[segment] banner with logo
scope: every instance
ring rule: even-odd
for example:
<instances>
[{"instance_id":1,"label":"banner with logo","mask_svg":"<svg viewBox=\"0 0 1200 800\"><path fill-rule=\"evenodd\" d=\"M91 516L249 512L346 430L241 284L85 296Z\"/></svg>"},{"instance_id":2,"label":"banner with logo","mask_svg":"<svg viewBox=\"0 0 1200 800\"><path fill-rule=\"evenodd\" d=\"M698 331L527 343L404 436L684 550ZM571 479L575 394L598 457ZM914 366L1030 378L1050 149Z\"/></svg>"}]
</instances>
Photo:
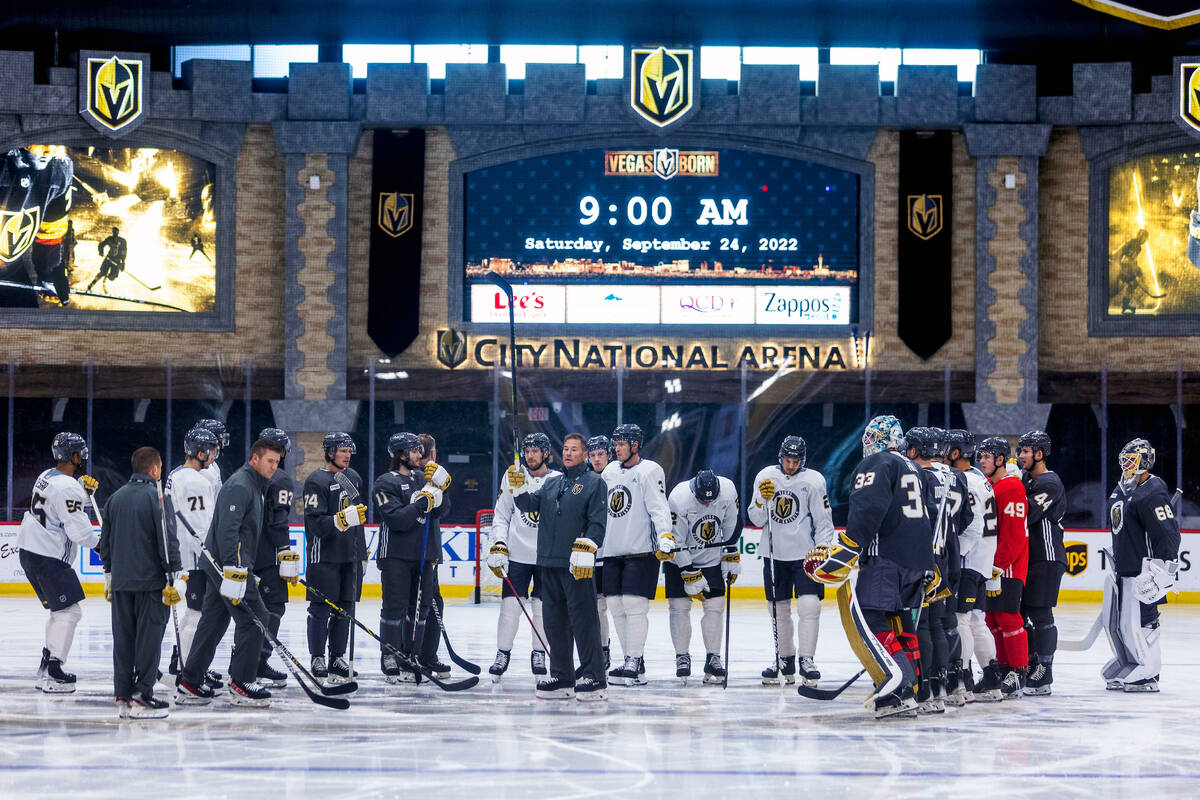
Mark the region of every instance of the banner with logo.
<instances>
[{"instance_id":1,"label":"banner with logo","mask_svg":"<svg viewBox=\"0 0 1200 800\"><path fill-rule=\"evenodd\" d=\"M898 211L899 223L898 259L898 336L911 350L923 359L928 359L950 339L952 331L951 298L951 258L952 140L950 131L902 131L900 135Z\"/></svg>"},{"instance_id":2,"label":"banner with logo","mask_svg":"<svg viewBox=\"0 0 1200 800\"><path fill-rule=\"evenodd\" d=\"M368 333L380 350L390 357L397 355L416 339L418 332L422 243L423 195L425 163L425 131L420 129L401 132L382 129L374 131L372 177L372 223L370 227Z\"/></svg>"}]
</instances>

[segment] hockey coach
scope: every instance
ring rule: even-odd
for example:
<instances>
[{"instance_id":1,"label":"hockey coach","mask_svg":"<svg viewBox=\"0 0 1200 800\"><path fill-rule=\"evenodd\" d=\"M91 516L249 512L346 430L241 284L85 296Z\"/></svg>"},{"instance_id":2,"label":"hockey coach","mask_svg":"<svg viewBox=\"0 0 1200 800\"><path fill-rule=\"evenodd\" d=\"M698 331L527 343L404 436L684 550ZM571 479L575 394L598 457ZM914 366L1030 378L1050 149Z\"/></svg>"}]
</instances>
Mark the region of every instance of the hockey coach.
<instances>
[{"instance_id":1,"label":"hockey coach","mask_svg":"<svg viewBox=\"0 0 1200 800\"><path fill-rule=\"evenodd\" d=\"M587 468L586 440L578 433L566 434L562 450L564 474L552 476L536 491L528 492L523 470L516 466L508 468L507 485L517 507L531 516L536 512L538 522L536 579L542 593L544 627L550 652L550 676L538 684L537 696L544 699L606 700L606 682L593 576L597 549L603 544L607 517L607 489L602 478ZM578 646L581 664L578 680L574 669L573 644Z\"/></svg>"}]
</instances>

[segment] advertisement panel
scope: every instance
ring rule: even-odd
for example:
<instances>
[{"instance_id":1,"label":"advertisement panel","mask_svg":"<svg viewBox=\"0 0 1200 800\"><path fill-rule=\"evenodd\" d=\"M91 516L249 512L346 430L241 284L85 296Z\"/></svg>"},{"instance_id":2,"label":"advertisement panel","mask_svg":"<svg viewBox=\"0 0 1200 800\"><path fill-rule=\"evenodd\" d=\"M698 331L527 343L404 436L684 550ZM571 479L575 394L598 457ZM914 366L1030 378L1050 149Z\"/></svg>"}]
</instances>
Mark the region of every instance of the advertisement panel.
<instances>
[{"instance_id":1,"label":"advertisement panel","mask_svg":"<svg viewBox=\"0 0 1200 800\"><path fill-rule=\"evenodd\" d=\"M624 285L591 285L583 284L565 286L567 301L566 322L573 324L593 323L604 324L656 324L660 322L659 305L659 288L654 286Z\"/></svg>"},{"instance_id":2,"label":"advertisement panel","mask_svg":"<svg viewBox=\"0 0 1200 800\"><path fill-rule=\"evenodd\" d=\"M563 323L566 319L565 287L550 285L513 285L515 317L516 323L527 322ZM479 284L471 287L471 312L473 320L508 323L509 316L507 295L492 284Z\"/></svg>"},{"instance_id":3,"label":"advertisement panel","mask_svg":"<svg viewBox=\"0 0 1200 800\"><path fill-rule=\"evenodd\" d=\"M714 325L737 324L755 324L755 287L685 285L681 286L665 285L661 287L662 322L669 324L699 324Z\"/></svg>"},{"instance_id":4,"label":"advertisement panel","mask_svg":"<svg viewBox=\"0 0 1200 800\"><path fill-rule=\"evenodd\" d=\"M849 287L818 287L758 286L757 290L755 323L766 325L848 325L852 321L851 293Z\"/></svg>"}]
</instances>

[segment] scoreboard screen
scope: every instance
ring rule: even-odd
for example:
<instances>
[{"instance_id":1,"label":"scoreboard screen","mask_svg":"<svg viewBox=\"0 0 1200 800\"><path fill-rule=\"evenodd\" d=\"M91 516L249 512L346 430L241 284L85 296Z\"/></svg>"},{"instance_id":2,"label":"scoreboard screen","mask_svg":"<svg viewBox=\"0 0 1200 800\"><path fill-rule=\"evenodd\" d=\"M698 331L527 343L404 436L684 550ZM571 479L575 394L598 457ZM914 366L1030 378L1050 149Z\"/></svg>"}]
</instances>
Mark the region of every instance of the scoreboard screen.
<instances>
[{"instance_id":1,"label":"scoreboard screen","mask_svg":"<svg viewBox=\"0 0 1200 800\"><path fill-rule=\"evenodd\" d=\"M484 276L492 270L507 278L516 288L516 323L710 325L848 325L857 323L859 276L860 176L854 172L808 161L728 148L663 147L612 149L599 148L537 156L465 172L463 213L464 315L471 322L508 322L507 299Z\"/></svg>"}]
</instances>

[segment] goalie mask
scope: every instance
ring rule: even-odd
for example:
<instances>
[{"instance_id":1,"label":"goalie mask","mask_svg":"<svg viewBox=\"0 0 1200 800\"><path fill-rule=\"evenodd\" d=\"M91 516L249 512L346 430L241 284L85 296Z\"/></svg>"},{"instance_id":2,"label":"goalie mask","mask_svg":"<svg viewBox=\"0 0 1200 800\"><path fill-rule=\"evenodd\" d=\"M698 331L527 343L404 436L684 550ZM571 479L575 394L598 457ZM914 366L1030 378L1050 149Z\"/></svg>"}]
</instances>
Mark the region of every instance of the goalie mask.
<instances>
[{"instance_id":1,"label":"goalie mask","mask_svg":"<svg viewBox=\"0 0 1200 800\"><path fill-rule=\"evenodd\" d=\"M864 458L880 452L899 449L903 439L903 429L898 419L891 415L881 415L871 420L866 427L862 436L863 454Z\"/></svg>"},{"instance_id":2,"label":"goalie mask","mask_svg":"<svg viewBox=\"0 0 1200 800\"><path fill-rule=\"evenodd\" d=\"M1135 485L1140 475L1152 469L1155 461L1155 452L1147 440L1138 438L1126 444L1122 449L1119 456L1119 463L1121 470L1121 484L1123 488L1128 489Z\"/></svg>"}]
</instances>

